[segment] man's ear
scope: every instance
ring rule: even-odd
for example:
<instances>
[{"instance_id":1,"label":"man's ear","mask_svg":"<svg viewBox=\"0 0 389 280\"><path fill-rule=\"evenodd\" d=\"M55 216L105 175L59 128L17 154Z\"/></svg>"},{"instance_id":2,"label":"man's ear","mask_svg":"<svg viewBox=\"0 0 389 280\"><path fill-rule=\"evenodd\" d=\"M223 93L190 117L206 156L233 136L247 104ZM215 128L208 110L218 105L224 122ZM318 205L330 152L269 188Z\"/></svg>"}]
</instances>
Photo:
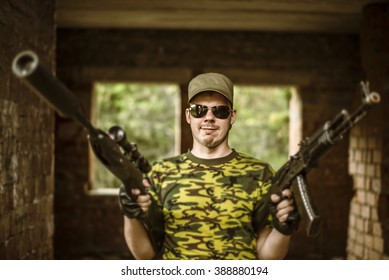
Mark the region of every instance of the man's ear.
<instances>
[{"instance_id":1,"label":"man's ear","mask_svg":"<svg viewBox=\"0 0 389 280\"><path fill-rule=\"evenodd\" d=\"M189 125L190 123L190 113L188 107L185 111L186 120Z\"/></svg>"},{"instance_id":2,"label":"man's ear","mask_svg":"<svg viewBox=\"0 0 389 280\"><path fill-rule=\"evenodd\" d=\"M236 110L232 110L231 114L231 118L230 123L231 125L235 123L237 116Z\"/></svg>"}]
</instances>

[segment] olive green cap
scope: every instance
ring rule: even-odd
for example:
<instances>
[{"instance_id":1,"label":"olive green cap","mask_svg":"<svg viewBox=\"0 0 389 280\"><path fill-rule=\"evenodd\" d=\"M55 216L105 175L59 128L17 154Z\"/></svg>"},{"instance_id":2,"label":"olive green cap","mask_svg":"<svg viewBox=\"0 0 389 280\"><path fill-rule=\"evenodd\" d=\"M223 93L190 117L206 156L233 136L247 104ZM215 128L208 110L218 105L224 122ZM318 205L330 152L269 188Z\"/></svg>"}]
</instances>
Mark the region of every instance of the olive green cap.
<instances>
[{"instance_id":1,"label":"olive green cap","mask_svg":"<svg viewBox=\"0 0 389 280\"><path fill-rule=\"evenodd\" d=\"M233 105L233 85L230 79L224 75L217 73L205 73L197 76L191 80L188 86L188 101L190 102L193 97L202 92L209 91L217 92L225 96Z\"/></svg>"}]
</instances>

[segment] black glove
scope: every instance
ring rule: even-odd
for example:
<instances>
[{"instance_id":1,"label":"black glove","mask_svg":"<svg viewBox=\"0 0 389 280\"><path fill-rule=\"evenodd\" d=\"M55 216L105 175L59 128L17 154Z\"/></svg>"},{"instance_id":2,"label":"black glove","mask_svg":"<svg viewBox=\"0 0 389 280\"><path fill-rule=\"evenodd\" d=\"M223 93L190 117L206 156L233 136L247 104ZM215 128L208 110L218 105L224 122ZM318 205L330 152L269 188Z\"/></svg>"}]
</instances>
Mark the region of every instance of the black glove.
<instances>
[{"instance_id":1,"label":"black glove","mask_svg":"<svg viewBox=\"0 0 389 280\"><path fill-rule=\"evenodd\" d=\"M156 252L160 252L162 245L164 241L164 219L162 210L153 199L154 198L150 197L152 202L147 213L144 213L140 206L126 193L124 186L121 186L119 192L119 202L123 215L131 219L135 218L141 221L145 228L150 238L153 247Z\"/></svg>"},{"instance_id":2,"label":"black glove","mask_svg":"<svg viewBox=\"0 0 389 280\"><path fill-rule=\"evenodd\" d=\"M296 206L295 201L293 205L294 209L294 210L289 213L288 216L287 220L285 222L281 223L276 215L277 213L277 206L282 200L281 201L277 203L271 202L269 204L269 210L272 216L272 224L275 229L284 235L291 235L298 227L301 219Z\"/></svg>"},{"instance_id":3,"label":"black glove","mask_svg":"<svg viewBox=\"0 0 389 280\"><path fill-rule=\"evenodd\" d=\"M140 206L136 203L138 202L133 201L131 197L127 195L124 186L121 186L119 192L119 204L121 208L123 215L131 219L135 218L139 219L143 219L144 217L144 213Z\"/></svg>"}]
</instances>

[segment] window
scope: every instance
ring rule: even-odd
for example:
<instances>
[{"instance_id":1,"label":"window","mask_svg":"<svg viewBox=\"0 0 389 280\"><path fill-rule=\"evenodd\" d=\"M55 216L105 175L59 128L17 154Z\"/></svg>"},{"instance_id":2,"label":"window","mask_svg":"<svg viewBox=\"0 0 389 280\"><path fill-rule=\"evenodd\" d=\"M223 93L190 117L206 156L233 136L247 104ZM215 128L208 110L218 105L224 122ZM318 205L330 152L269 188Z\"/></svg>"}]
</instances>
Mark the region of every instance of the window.
<instances>
[{"instance_id":1,"label":"window","mask_svg":"<svg viewBox=\"0 0 389 280\"><path fill-rule=\"evenodd\" d=\"M180 128L179 123L180 117L180 90L179 86L174 84L136 83L95 83L94 87L95 107L94 116L96 127L108 132L110 127L117 125L122 127L126 133L127 141L137 144L139 151L148 159L150 163L158 159L172 156L176 154L179 149L178 135L180 135ZM96 163L92 166L91 179L93 188L111 188L120 186L120 181L116 178L97 160L91 160Z\"/></svg>"},{"instance_id":2,"label":"window","mask_svg":"<svg viewBox=\"0 0 389 280\"><path fill-rule=\"evenodd\" d=\"M295 91L294 87L278 87L246 86L234 86L235 97L234 106L237 111L237 120L232 129L230 135L230 145L237 150L263 160L270 163L274 169L278 169L288 158L289 143L290 139L289 134L289 124L290 116L289 103L292 96Z\"/></svg>"}]
</instances>

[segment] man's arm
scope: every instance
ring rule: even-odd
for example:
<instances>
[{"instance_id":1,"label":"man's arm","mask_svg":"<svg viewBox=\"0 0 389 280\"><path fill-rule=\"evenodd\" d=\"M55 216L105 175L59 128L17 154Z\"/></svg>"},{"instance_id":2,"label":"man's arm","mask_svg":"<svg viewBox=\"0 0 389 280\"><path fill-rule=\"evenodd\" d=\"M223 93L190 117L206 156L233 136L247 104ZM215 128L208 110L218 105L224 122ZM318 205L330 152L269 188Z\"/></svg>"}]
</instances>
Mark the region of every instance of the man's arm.
<instances>
[{"instance_id":1,"label":"man's arm","mask_svg":"<svg viewBox=\"0 0 389 280\"><path fill-rule=\"evenodd\" d=\"M259 259L284 259L288 253L291 236L282 234L274 228L265 228L260 230L258 234L257 245L257 250ZM271 200L275 203L277 203L277 208L276 206L277 213L274 219L278 219L282 223L286 221L288 217L289 213L295 210L294 205L293 198L291 198L291 192L289 189L285 189L282 194L286 199L282 200L278 195L272 195Z\"/></svg>"},{"instance_id":2,"label":"man's arm","mask_svg":"<svg viewBox=\"0 0 389 280\"><path fill-rule=\"evenodd\" d=\"M124 216L124 235L127 245L135 258L138 259L152 259L155 255L155 253L149 237L143 225L139 220L135 219L130 219Z\"/></svg>"},{"instance_id":3,"label":"man's arm","mask_svg":"<svg viewBox=\"0 0 389 280\"><path fill-rule=\"evenodd\" d=\"M153 248L152 243L143 223L136 218L130 218L124 215L124 235L127 245L135 258L138 259L152 259L156 254ZM151 204L150 194L140 195L140 191L137 189L133 189L131 194L138 196L136 202L144 213L147 213ZM125 211L126 205L130 205L133 203L126 203L122 201L121 205L123 210ZM122 195L121 199L131 198Z\"/></svg>"},{"instance_id":4,"label":"man's arm","mask_svg":"<svg viewBox=\"0 0 389 280\"><path fill-rule=\"evenodd\" d=\"M273 260L284 259L289 249L290 236L286 236L280 233L275 229L270 228L266 228L261 230L259 234L258 233L257 250L259 259Z\"/></svg>"}]
</instances>

